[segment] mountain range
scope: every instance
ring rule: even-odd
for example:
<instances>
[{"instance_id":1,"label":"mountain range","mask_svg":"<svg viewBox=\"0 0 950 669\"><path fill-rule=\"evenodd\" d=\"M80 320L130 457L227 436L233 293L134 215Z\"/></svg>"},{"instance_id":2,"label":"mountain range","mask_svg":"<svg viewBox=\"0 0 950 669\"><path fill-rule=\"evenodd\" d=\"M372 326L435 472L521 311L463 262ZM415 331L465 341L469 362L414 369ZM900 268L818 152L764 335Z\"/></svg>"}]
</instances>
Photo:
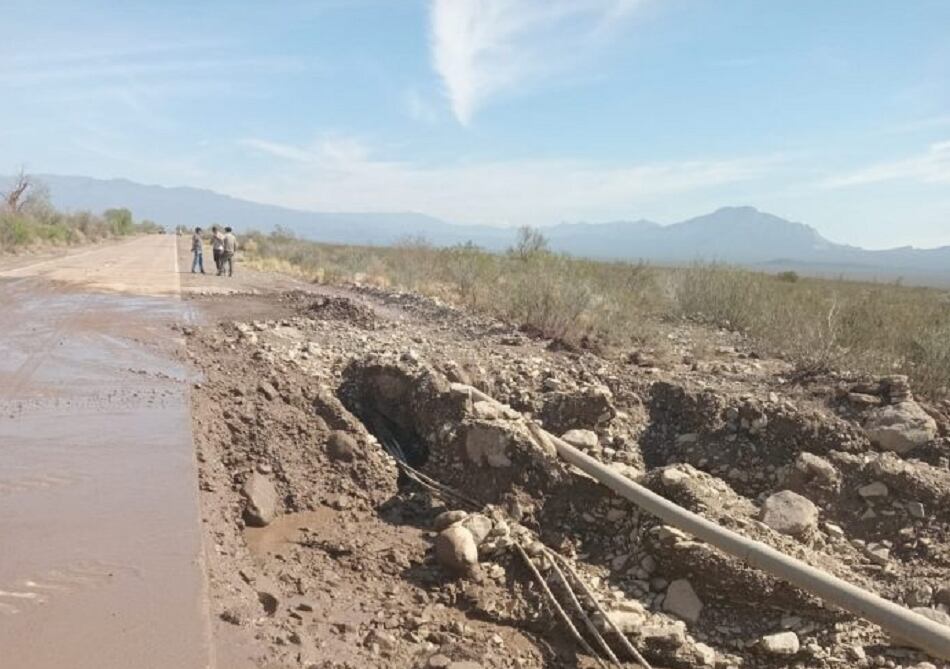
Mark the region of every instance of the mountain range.
<instances>
[{"instance_id":1,"label":"mountain range","mask_svg":"<svg viewBox=\"0 0 950 669\"><path fill-rule=\"evenodd\" d=\"M599 223L560 223L542 228L552 249L586 257L670 264L710 261L733 263L772 271L793 270L806 274L884 280L901 277L912 283L950 286L950 246L931 249L906 247L873 251L829 241L808 225L792 222L750 207L725 207L708 214L666 226L646 220ZM281 226L304 238L333 243L387 245L408 237L422 237L440 247L469 241L491 250L503 250L512 244L516 233L510 228L479 225L459 225L418 213L353 213L311 212L252 202L197 188L144 185L122 179L104 180L75 176L37 175L48 186L53 204L61 209L99 212L110 207L128 207L138 219L149 219L170 228L178 225L207 227L213 222L231 225L238 231L254 229L267 232Z\"/></svg>"}]
</instances>

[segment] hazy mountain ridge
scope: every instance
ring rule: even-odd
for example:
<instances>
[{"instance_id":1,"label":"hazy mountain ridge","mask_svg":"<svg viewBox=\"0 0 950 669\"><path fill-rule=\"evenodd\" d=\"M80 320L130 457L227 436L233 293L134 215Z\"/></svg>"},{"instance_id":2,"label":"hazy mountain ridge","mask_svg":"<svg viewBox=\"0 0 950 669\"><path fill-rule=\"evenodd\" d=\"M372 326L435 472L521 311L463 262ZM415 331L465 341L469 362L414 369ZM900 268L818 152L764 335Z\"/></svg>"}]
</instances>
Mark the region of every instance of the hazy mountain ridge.
<instances>
[{"instance_id":1,"label":"hazy mountain ridge","mask_svg":"<svg viewBox=\"0 0 950 669\"><path fill-rule=\"evenodd\" d=\"M674 263L717 261L830 275L840 274L870 278L890 279L899 276L927 283L950 284L950 246L928 249L905 247L883 250L867 250L854 246L832 243L806 224L789 221L751 207L725 207L711 213L667 226L646 220L597 223L564 223L543 227L552 249L595 258ZM302 237L328 242L386 245L410 236L422 237L439 246L471 241L490 250L502 250L514 241L513 229L474 225L458 225L416 212L308 212L243 200L203 189L144 185L123 179L103 180L74 176L38 175L49 188L53 203L61 209L101 211L110 207L129 207L138 219L150 219L168 227L178 225L207 227L213 222L226 223L240 230L255 229L269 231L279 226L293 230Z\"/></svg>"}]
</instances>

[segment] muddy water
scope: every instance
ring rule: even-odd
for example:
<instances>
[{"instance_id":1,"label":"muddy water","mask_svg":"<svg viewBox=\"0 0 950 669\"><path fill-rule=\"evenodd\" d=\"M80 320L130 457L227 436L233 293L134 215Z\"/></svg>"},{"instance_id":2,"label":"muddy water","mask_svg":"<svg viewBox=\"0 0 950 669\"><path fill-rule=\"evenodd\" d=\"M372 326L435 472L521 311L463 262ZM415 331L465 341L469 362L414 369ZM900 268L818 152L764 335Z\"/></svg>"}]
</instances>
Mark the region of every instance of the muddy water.
<instances>
[{"instance_id":1,"label":"muddy water","mask_svg":"<svg viewBox=\"0 0 950 669\"><path fill-rule=\"evenodd\" d=\"M0 666L4 669L201 668L211 666L188 399L188 373L171 355L175 343L167 325L188 316L175 298L94 293L29 276L0 279Z\"/></svg>"}]
</instances>

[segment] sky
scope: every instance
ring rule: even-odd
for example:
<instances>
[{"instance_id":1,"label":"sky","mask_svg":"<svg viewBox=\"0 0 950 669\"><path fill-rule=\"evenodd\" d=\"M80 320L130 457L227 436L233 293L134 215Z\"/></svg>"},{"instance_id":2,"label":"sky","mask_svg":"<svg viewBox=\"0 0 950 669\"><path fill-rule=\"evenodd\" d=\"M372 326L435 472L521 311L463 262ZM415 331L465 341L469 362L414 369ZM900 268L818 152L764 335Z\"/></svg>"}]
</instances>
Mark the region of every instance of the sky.
<instances>
[{"instance_id":1,"label":"sky","mask_svg":"<svg viewBox=\"0 0 950 669\"><path fill-rule=\"evenodd\" d=\"M950 245L950 3L945 0L782 1L740 0L223 0L187 1L1 0L4 38L0 42L0 174L26 170L205 188L256 201L318 211L418 211L458 223L541 226L563 222L649 219L669 224L725 206L748 205L813 226L832 241L871 247Z\"/></svg>"}]
</instances>

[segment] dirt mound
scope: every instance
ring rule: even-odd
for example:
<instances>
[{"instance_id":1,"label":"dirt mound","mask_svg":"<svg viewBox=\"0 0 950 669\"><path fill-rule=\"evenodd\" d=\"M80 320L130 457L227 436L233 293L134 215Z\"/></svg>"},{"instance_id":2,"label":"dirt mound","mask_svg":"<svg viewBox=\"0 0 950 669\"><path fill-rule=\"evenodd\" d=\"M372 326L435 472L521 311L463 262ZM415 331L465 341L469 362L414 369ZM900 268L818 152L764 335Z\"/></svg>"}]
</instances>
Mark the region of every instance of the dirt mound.
<instances>
[{"instance_id":1,"label":"dirt mound","mask_svg":"<svg viewBox=\"0 0 950 669\"><path fill-rule=\"evenodd\" d=\"M379 320L374 310L366 305L346 297L325 296L318 298L306 307L306 314L312 318L328 320L345 321L364 329L376 329L379 325Z\"/></svg>"}]
</instances>

